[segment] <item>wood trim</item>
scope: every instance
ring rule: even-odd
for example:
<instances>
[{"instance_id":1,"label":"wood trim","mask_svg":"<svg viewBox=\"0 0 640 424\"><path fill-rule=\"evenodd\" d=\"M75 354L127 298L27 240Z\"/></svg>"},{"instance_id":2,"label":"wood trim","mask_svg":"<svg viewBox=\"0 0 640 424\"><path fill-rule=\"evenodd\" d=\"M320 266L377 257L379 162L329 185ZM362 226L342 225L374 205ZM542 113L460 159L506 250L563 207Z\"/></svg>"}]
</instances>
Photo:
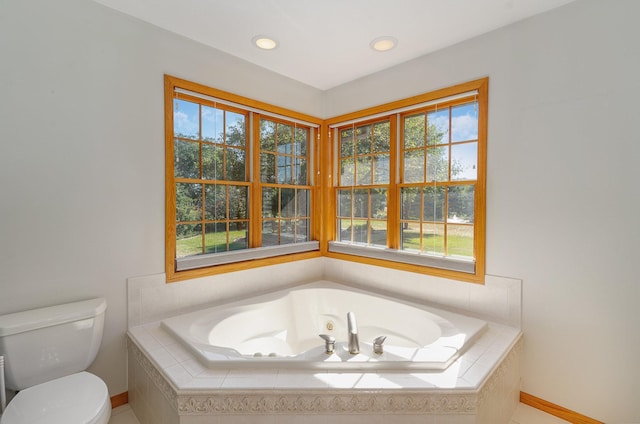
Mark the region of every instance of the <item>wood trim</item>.
<instances>
[{"instance_id":1,"label":"wood trim","mask_svg":"<svg viewBox=\"0 0 640 424\"><path fill-rule=\"evenodd\" d=\"M388 112L394 110L423 103L430 101L445 98L457 94L479 89L484 86L488 86L488 78L482 78L453 86L418 95L357 111L330 118L325 121L328 126L353 120Z\"/></svg>"},{"instance_id":2,"label":"wood trim","mask_svg":"<svg viewBox=\"0 0 640 424\"><path fill-rule=\"evenodd\" d=\"M115 395L110 398L112 409L116 408L117 407L122 406L128 403L128 392L124 392L119 394Z\"/></svg>"},{"instance_id":3,"label":"wood trim","mask_svg":"<svg viewBox=\"0 0 640 424\"><path fill-rule=\"evenodd\" d=\"M573 411L524 392L520 392L520 402L527 405L562 419L574 424L604 424L603 422L596 420Z\"/></svg>"}]
</instances>

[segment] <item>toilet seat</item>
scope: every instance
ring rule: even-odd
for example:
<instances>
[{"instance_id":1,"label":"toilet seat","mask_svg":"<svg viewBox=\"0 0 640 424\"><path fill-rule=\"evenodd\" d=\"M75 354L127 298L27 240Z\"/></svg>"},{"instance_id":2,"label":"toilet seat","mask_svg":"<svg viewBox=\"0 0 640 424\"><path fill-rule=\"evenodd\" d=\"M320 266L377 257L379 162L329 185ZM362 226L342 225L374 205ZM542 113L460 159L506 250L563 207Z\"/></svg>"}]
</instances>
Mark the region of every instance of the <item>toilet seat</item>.
<instances>
[{"instance_id":1,"label":"toilet seat","mask_svg":"<svg viewBox=\"0 0 640 424\"><path fill-rule=\"evenodd\" d=\"M0 420L0 424L107 424L111 413L110 401L106 384L98 377L87 372L80 372L31 387L19 392L8 405Z\"/></svg>"}]
</instances>

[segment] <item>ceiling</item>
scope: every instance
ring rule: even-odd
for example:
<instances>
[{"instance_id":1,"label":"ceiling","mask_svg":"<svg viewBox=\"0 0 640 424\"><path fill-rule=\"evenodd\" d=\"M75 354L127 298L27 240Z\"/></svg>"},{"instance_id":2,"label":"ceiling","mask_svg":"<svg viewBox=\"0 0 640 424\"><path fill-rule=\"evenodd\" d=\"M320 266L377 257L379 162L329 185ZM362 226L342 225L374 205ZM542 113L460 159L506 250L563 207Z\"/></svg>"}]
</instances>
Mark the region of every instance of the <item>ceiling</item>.
<instances>
[{"instance_id":1,"label":"ceiling","mask_svg":"<svg viewBox=\"0 0 640 424\"><path fill-rule=\"evenodd\" d=\"M94 0L104 5L207 45L316 88L325 90L465 40L568 3L575 0L397 0L393 2L388 0ZM390 51L378 52L370 48L371 40L381 36L391 36L398 40L397 46ZM278 48L269 51L260 50L251 41L257 35L267 35L279 41Z\"/></svg>"}]
</instances>

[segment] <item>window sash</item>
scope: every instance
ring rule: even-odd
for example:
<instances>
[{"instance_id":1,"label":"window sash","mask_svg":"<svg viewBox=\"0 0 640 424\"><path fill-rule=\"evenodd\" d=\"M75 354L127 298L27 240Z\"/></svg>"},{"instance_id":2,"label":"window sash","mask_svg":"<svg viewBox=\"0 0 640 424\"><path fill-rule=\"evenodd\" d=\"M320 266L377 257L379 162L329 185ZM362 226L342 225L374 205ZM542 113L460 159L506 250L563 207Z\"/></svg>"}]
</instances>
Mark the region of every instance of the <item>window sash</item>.
<instances>
[{"instance_id":1,"label":"window sash","mask_svg":"<svg viewBox=\"0 0 640 424\"><path fill-rule=\"evenodd\" d=\"M464 280L482 282L484 278L484 242L485 220L484 216L486 173L486 136L487 78L392 103L345 115L346 119L339 117L328 120L328 126L331 130L332 153L329 157L333 165L332 171L333 181L329 198L332 203L331 236L326 250L344 259L346 255L363 258L358 261L408 270L436 274ZM395 150L391 159L395 172L390 178L387 222L388 228L388 245L384 247L357 242L353 243L342 242L339 233L338 194L340 190L366 188L372 186L352 184L341 184L341 154L340 149L341 131L371 122L392 117L396 119L395 131L391 133ZM444 173L436 182L427 180L426 163L421 180L405 182L405 171L404 154L412 149L405 148L403 137L405 118L422 113L426 114L442 108L453 108L476 100L478 109L477 140L446 140L446 143L429 145L430 149L443 146L448 154L456 146L468 145L468 149L476 148L476 176L471 172L455 178L449 169L444 180ZM408 186L425 186L434 184L445 188L471 184L474 188L473 193L474 222L459 225L466 225L473 235L469 240L472 245L473 257L465 257L469 249L464 239L459 241L466 245L461 248L457 246L445 256L446 250L440 253L409 250L402 249L402 225L408 221L401 216L401 189ZM445 210L445 217L442 223L445 238L449 229ZM431 223L421 217L418 222L421 227ZM386 265L387 262L405 265L409 267ZM436 152L427 149L425 140L424 154ZM447 158L450 167L451 158ZM466 230L461 235L466 237ZM457 254L465 255L458 258Z\"/></svg>"}]
</instances>

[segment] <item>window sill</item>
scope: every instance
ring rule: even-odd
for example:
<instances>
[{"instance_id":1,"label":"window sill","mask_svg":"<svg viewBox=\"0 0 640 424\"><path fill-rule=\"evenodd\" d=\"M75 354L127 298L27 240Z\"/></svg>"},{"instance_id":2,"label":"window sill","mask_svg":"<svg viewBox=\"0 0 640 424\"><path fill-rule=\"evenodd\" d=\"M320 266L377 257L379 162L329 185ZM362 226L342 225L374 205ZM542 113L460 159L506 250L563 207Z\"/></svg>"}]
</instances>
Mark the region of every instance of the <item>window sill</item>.
<instances>
[{"instance_id":1,"label":"window sill","mask_svg":"<svg viewBox=\"0 0 640 424\"><path fill-rule=\"evenodd\" d=\"M319 250L319 241L309 241L300 243L263 247L225 252L193 256L176 259L176 271L179 272L215 266L230 264L247 261L271 258L279 256Z\"/></svg>"},{"instance_id":2,"label":"window sill","mask_svg":"<svg viewBox=\"0 0 640 424\"><path fill-rule=\"evenodd\" d=\"M409 265L426 267L469 274L469 276L475 275L475 260L470 260L447 257L425 255L411 252L385 248L351 244L332 241L329 244L329 252L344 254L380 260L400 263Z\"/></svg>"}]
</instances>

